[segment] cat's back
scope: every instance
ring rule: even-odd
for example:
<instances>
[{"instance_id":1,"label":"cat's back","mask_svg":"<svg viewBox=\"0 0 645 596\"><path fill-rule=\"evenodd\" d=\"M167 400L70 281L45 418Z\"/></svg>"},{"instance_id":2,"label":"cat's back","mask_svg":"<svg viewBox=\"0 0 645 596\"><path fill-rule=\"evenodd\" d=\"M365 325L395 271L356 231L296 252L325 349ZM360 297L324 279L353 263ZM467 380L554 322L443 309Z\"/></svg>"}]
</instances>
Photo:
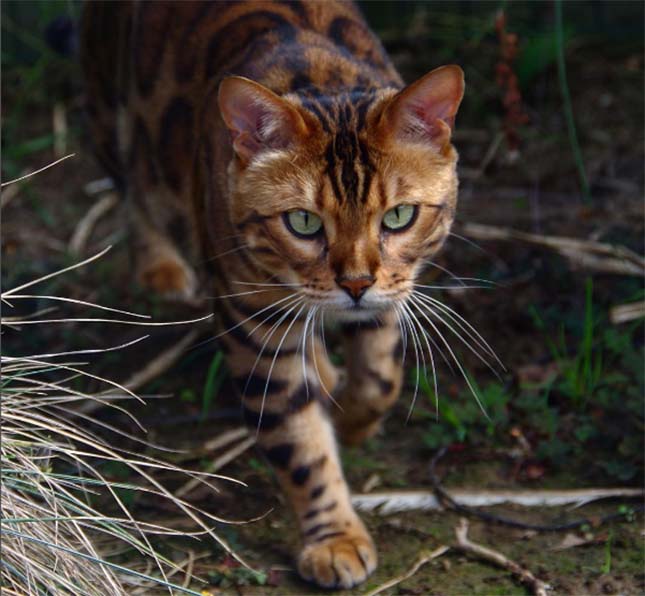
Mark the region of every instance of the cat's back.
<instances>
[{"instance_id":1,"label":"cat's back","mask_svg":"<svg viewBox=\"0 0 645 596\"><path fill-rule=\"evenodd\" d=\"M90 132L99 158L117 181L131 159L135 143L153 149L164 143L164 135L174 135L168 166L173 169L181 151L189 146L188 137L199 133L197 115L208 92L226 74L239 74L261 82L281 94L312 85L325 89L382 84L399 84L400 80L377 39L371 32L353 3L342 1L190 1L118 2L94 0L85 4L81 26L81 58L85 79Z\"/></svg>"},{"instance_id":2,"label":"cat's back","mask_svg":"<svg viewBox=\"0 0 645 596\"><path fill-rule=\"evenodd\" d=\"M366 25L359 11L352 2L330 0L320 1L205 1L105 2L96 0L85 5L81 29L82 41L82 56L85 72L100 85L96 90L111 106L126 99L131 83L136 93L145 98L163 89L204 85L221 75L253 70L253 65L261 63L267 67L267 56L272 56L274 69L287 69L293 72L308 71L316 61L316 54L332 50L345 57L363 62L366 66L394 73L377 39ZM266 74L266 70L257 70L257 74ZM301 46L300 56L296 50L297 45Z\"/></svg>"}]
</instances>

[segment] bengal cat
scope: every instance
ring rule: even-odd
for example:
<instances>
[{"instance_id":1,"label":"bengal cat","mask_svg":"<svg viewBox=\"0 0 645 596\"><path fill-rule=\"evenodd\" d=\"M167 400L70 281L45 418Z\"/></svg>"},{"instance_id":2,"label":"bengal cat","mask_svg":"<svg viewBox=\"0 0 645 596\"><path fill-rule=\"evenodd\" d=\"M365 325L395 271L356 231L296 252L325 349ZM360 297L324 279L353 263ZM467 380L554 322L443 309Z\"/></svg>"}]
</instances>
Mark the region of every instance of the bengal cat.
<instances>
[{"instance_id":1,"label":"bengal cat","mask_svg":"<svg viewBox=\"0 0 645 596\"><path fill-rule=\"evenodd\" d=\"M401 391L405 337L427 343L429 337L411 325L415 280L427 261L440 249L450 230L457 198L456 154L450 134L465 87L459 66L441 66L406 87L354 4L329 0L324 2L88 2L83 15L81 53L86 80L89 123L98 156L131 205L138 279L160 293L191 299L201 292L217 298L215 310L228 365L241 393L245 419L258 433L258 443L271 463L298 519L303 545L296 562L302 577L326 588L349 588L361 582L376 568L377 554L372 540L353 508L338 457L335 435L352 444L373 435ZM343 380L329 360L322 339L323 319L340 321L345 335L346 373Z\"/></svg>"}]
</instances>

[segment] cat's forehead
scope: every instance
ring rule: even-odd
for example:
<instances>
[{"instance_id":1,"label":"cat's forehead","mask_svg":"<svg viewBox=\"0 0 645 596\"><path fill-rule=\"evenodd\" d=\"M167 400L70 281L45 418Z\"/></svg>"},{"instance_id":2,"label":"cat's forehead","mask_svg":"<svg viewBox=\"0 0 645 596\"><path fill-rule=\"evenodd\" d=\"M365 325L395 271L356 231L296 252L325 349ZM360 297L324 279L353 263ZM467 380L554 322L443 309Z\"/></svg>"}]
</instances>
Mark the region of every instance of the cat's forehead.
<instances>
[{"instance_id":1,"label":"cat's forehead","mask_svg":"<svg viewBox=\"0 0 645 596\"><path fill-rule=\"evenodd\" d=\"M384 97L389 96L396 92L396 89L363 87L355 87L333 93L323 92L316 87L311 86L299 91L296 96L298 102L306 110L320 123L323 134L332 136L340 132L352 131L358 133L365 130L368 119L368 114Z\"/></svg>"},{"instance_id":2,"label":"cat's forehead","mask_svg":"<svg viewBox=\"0 0 645 596\"><path fill-rule=\"evenodd\" d=\"M383 96L383 90L357 88L332 95L317 94L314 89L302 93L299 97L302 107L315 117L320 125L320 145L322 152L323 175L329 180L329 187L336 203L347 208L357 207L367 203L373 177L377 170L374 152L374 148L370 146L368 134L368 115L380 102Z\"/></svg>"}]
</instances>

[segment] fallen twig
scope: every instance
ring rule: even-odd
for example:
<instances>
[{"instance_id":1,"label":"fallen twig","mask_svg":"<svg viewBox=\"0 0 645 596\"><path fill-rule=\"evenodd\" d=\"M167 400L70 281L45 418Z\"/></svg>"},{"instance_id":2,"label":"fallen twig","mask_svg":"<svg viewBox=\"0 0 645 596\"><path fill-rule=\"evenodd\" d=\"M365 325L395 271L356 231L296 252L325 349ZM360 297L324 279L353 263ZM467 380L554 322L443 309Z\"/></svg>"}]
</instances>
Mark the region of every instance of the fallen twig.
<instances>
[{"instance_id":1,"label":"fallen twig","mask_svg":"<svg viewBox=\"0 0 645 596\"><path fill-rule=\"evenodd\" d=\"M182 583L182 588L187 588L192 580L193 575L193 571L195 560L195 554L193 550L189 550L189 559L186 567L184 580Z\"/></svg>"},{"instance_id":2,"label":"fallen twig","mask_svg":"<svg viewBox=\"0 0 645 596\"><path fill-rule=\"evenodd\" d=\"M550 248L567 258L578 266L598 272L626 275L642 276L645 272L645 258L630 250L625 247L567 237L537 235L508 228L479 224L467 223L460 226L460 232L468 237L480 240L517 240Z\"/></svg>"},{"instance_id":3,"label":"fallen twig","mask_svg":"<svg viewBox=\"0 0 645 596\"><path fill-rule=\"evenodd\" d=\"M528 586L536 596L546 596L549 586L537 578L529 571L499 552L469 540L468 535L469 524L465 518L461 518L455 530L457 542L456 547L463 552L472 554L510 571L514 575L524 584Z\"/></svg>"},{"instance_id":4,"label":"fallen twig","mask_svg":"<svg viewBox=\"0 0 645 596\"><path fill-rule=\"evenodd\" d=\"M610 321L614 324L619 324L628 322L645 317L645 301L626 304L617 305L610 308Z\"/></svg>"},{"instance_id":5,"label":"fallen twig","mask_svg":"<svg viewBox=\"0 0 645 596\"><path fill-rule=\"evenodd\" d=\"M643 490L635 488L592 489L516 491L490 490L485 491L463 490L451 491L450 496L454 502L463 507L478 507L505 504L514 504L526 507L544 507L570 505L580 506L596 500L619 497L628 498L637 498L645 495ZM384 515L397 512L419 510L440 510L445 508L433 491L392 491L352 495L352 503L358 510L365 511L378 512Z\"/></svg>"},{"instance_id":6,"label":"fallen twig","mask_svg":"<svg viewBox=\"0 0 645 596\"><path fill-rule=\"evenodd\" d=\"M232 429L221 434L213 439L207 441L200 447L195 448L175 461L175 463L181 463L207 455L229 445L247 437L249 435L249 431L247 427L242 426L237 428Z\"/></svg>"},{"instance_id":7,"label":"fallen twig","mask_svg":"<svg viewBox=\"0 0 645 596\"><path fill-rule=\"evenodd\" d=\"M170 368L191 344L199 337L200 332L198 329L194 329L189 332L178 342L174 344L151 361L142 369L120 384L131 391L135 391L144 385L160 375ZM105 405L100 401L93 401L82 404L78 411L85 413L91 412ZM109 393L113 393L110 389Z\"/></svg>"},{"instance_id":8,"label":"fallen twig","mask_svg":"<svg viewBox=\"0 0 645 596\"><path fill-rule=\"evenodd\" d=\"M422 551L416 561L410 569L403 574L395 577L382 584L373 590L365 594L365 596L374 596L383 592L406 580L416 574L421 567L434 559L438 558L448 551L450 547L443 545L431 552Z\"/></svg>"},{"instance_id":9,"label":"fallen twig","mask_svg":"<svg viewBox=\"0 0 645 596\"><path fill-rule=\"evenodd\" d=\"M160 375L173 365L176 361L183 353L200 335L200 330L194 329L189 332L180 340L147 364L145 367L133 375L122 384L133 392Z\"/></svg>"},{"instance_id":10,"label":"fallen twig","mask_svg":"<svg viewBox=\"0 0 645 596\"><path fill-rule=\"evenodd\" d=\"M437 462L446 454L448 448L444 447L437 452L431 461L429 469L430 479L433 485L435 495L441 504L459 513L475 517L484 521L520 529L544 532L559 532L578 528L585 525L596 526L612 520L624 518L633 515L635 511L643 511L642 505L635 508L627 509L598 518L591 519L587 518L581 518L571 522L544 524L531 524L479 510L457 502L454 497L445 490L437 476L435 470ZM625 497L642 497L644 493L639 489L583 489L579 491L565 491L577 493L579 498L575 501L579 506L599 498L603 498L620 496ZM620 495L610 493L620 490ZM581 498L585 491L591 491ZM564 504L561 499L557 504Z\"/></svg>"},{"instance_id":11,"label":"fallen twig","mask_svg":"<svg viewBox=\"0 0 645 596\"><path fill-rule=\"evenodd\" d=\"M10 201L18 195L21 189L21 185L13 185L1 191L0 198L0 209L4 208L8 205Z\"/></svg>"},{"instance_id":12,"label":"fallen twig","mask_svg":"<svg viewBox=\"0 0 645 596\"><path fill-rule=\"evenodd\" d=\"M216 459L206 468L205 472L209 473L213 473L220 469L235 459L255 444L256 440L255 435L249 437ZM175 493L176 498L182 498L196 487L202 482L200 478L195 478L182 485Z\"/></svg>"},{"instance_id":13,"label":"fallen twig","mask_svg":"<svg viewBox=\"0 0 645 596\"><path fill-rule=\"evenodd\" d=\"M112 191L117 190L113 179L109 177L105 177L88 182L83 188L83 192L87 195L91 197L108 191Z\"/></svg>"},{"instance_id":14,"label":"fallen twig","mask_svg":"<svg viewBox=\"0 0 645 596\"><path fill-rule=\"evenodd\" d=\"M54 145L53 150L55 157L59 158L65 155L67 148L67 139L68 131L67 116L65 106L61 101L54 104L52 114L52 125L54 137Z\"/></svg>"},{"instance_id":15,"label":"fallen twig","mask_svg":"<svg viewBox=\"0 0 645 596\"><path fill-rule=\"evenodd\" d=\"M109 212L113 208L118 204L118 196L114 193L109 193L99 200L91 207L83 218L79 221L69 242L69 249L72 254L82 254L92 231L99 219Z\"/></svg>"}]
</instances>

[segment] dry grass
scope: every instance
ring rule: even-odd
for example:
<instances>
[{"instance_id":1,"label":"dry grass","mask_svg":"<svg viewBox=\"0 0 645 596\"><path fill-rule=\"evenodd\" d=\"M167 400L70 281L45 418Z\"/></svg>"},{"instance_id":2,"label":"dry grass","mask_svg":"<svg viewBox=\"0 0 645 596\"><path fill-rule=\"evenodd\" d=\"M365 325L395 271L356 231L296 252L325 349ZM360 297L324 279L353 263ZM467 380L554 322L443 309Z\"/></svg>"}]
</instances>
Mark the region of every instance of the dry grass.
<instances>
[{"instance_id":1,"label":"dry grass","mask_svg":"<svg viewBox=\"0 0 645 596\"><path fill-rule=\"evenodd\" d=\"M2 354L1 410L2 550L1 585L8 593L114 595L127 594L136 586L148 592L162 587L169 592L200 593L168 581L178 570L177 565L156 552L154 538L178 535L218 542L228 553L232 550L212 529L213 523L221 520L176 497L155 478L161 472L179 473L195 482L210 484L208 479L226 477L186 471L164 461L114 447L125 433L80 411L77 406L88 400L98 400L118 409L117 401L138 398L125 387L92 374L80 357L100 350L82 350L73 352L15 357ZM123 498L123 490L134 491L166 501L192 520L195 532L189 533L137 519L133 516ZM32 294L24 292L30 287L51 277L92 262L104 252L86 261L8 291L2 295L3 309L10 312L17 301ZM106 553L125 549L151 562L149 574L115 563ZM3 328L20 329L26 322L47 324L42 312L23 317L2 316ZM117 462L129 470L128 482L110 480L103 469L107 462ZM91 394L75 389L84 380L100 380L108 390ZM140 316L120 310L121 322L142 323ZM94 304L71 301L84 308L111 310ZM51 296L53 302L70 302L66 297ZM126 435L128 439L146 443L139 438ZM4 348L12 350L5 337ZM112 348L123 349L135 342Z\"/></svg>"}]
</instances>

